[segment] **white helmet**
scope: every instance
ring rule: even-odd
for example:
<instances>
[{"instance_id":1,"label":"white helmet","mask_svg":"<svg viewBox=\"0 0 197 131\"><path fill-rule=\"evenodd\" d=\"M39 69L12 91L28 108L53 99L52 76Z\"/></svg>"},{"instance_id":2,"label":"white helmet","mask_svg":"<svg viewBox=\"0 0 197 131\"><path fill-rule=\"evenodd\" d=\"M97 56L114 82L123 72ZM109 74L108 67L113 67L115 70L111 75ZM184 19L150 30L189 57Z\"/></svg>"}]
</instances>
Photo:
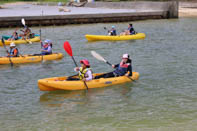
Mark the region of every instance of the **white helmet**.
<instances>
[{"instance_id":1,"label":"white helmet","mask_svg":"<svg viewBox=\"0 0 197 131\"><path fill-rule=\"evenodd\" d=\"M48 39L47 39L43 42L45 43L49 43Z\"/></svg>"},{"instance_id":2,"label":"white helmet","mask_svg":"<svg viewBox=\"0 0 197 131\"><path fill-rule=\"evenodd\" d=\"M129 57L129 55L127 54L123 54L122 58L124 58L128 59Z\"/></svg>"},{"instance_id":3,"label":"white helmet","mask_svg":"<svg viewBox=\"0 0 197 131\"><path fill-rule=\"evenodd\" d=\"M47 39L43 42L46 43L52 43L52 41L48 39Z\"/></svg>"},{"instance_id":4,"label":"white helmet","mask_svg":"<svg viewBox=\"0 0 197 131\"><path fill-rule=\"evenodd\" d=\"M15 47L16 46L15 43L11 42L13 43L10 43L10 47Z\"/></svg>"}]
</instances>

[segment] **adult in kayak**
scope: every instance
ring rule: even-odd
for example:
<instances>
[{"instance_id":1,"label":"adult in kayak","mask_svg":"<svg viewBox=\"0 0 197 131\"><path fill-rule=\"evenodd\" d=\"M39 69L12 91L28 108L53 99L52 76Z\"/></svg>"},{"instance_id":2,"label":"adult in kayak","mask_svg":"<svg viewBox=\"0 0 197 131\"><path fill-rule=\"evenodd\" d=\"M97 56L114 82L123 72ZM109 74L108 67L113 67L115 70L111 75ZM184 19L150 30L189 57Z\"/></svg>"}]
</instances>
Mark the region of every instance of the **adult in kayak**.
<instances>
[{"instance_id":1,"label":"adult in kayak","mask_svg":"<svg viewBox=\"0 0 197 131\"><path fill-rule=\"evenodd\" d=\"M23 33L18 36L22 37L23 41L25 39L34 38L35 36L35 34L31 32L31 29L29 27L25 26L25 30L21 30Z\"/></svg>"},{"instance_id":2,"label":"adult in kayak","mask_svg":"<svg viewBox=\"0 0 197 131\"><path fill-rule=\"evenodd\" d=\"M95 77L95 79L104 78L116 77L121 76L125 76L123 75L128 76L132 76L132 67L131 63L132 65L132 60L130 59L128 54L123 54L122 59L120 63L116 65L112 65L113 68L115 68L115 70L111 72L100 75Z\"/></svg>"},{"instance_id":3,"label":"adult in kayak","mask_svg":"<svg viewBox=\"0 0 197 131\"><path fill-rule=\"evenodd\" d=\"M73 69L77 72L80 72L78 74L78 78L72 76L67 78L68 81L77 80L89 81L93 79L92 71L90 67L89 61L85 59L81 60L80 61L81 67L77 67Z\"/></svg>"},{"instance_id":4,"label":"adult in kayak","mask_svg":"<svg viewBox=\"0 0 197 131\"><path fill-rule=\"evenodd\" d=\"M120 33L120 35L133 35L137 33L134 29L132 24L129 24L128 27L128 29L123 32Z\"/></svg>"},{"instance_id":5,"label":"adult in kayak","mask_svg":"<svg viewBox=\"0 0 197 131\"><path fill-rule=\"evenodd\" d=\"M18 47L17 49L16 46L13 42L10 44L10 51L8 52L7 50L8 56L9 57L18 57L19 55Z\"/></svg>"},{"instance_id":6,"label":"adult in kayak","mask_svg":"<svg viewBox=\"0 0 197 131\"><path fill-rule=\"evenodd\" d=\"M42 43L41 41L42 48L41 51L41 55L47 55L52 54L52 44L51 40L46 39L44 42L44 46Z\"/></svg>"},{"instance_id":7,"label":"adult in kayak","mask_svg":"<svg viewBox=\"0 0 197 131\"><path fill-rule=\"evenodd\" d=\"M111 36L116 36L117 35L116 32L115 26L112 26L111 30L108 31L108 34Z\"/></svg>"}]
</instances>

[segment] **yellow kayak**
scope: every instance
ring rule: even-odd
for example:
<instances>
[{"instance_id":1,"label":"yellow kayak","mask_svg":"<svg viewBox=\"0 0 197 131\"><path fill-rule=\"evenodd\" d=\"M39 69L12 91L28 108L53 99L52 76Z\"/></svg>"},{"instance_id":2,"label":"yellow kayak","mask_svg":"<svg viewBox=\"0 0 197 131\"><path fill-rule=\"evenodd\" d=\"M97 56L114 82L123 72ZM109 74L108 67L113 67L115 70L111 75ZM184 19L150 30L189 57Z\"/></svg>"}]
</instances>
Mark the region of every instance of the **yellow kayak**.
<instances>
[{"instance_id":1,"label":"yellow kayak","mask_svg":"<svg viewBox=\"0 0 197 131\"><path fill-rule=\"evenodd\" d=\"M68 76L63 76L65 77L59 77L47 78L38 80L38 86L41 91L46 91L63 90L82 90L86 89L86 86L85 86L83 81L66 81L67 77ZM139 78L139 73L137 72L133 72L133 76L129 78L125 76L109 78L106 78L94 79L90 81L87 81L86 83L89 89L90 88L99 88L103 87L110 86L127 82L130 82L134 80L138 80ZM98 74L93 74L94 76L102 74L103 73L96 73Z\"/></svg>"},{"instance_id":2,"label":"yellow kayak","mask_svg":"<svg viewBox=\"0 0 197 131\"><path fill-rule=\"evenodd\" d=\"M17 57L10 57L10 60L9 61L9 57L0 57L0 64L10 64L10 61L11 60L12 63L15 64L26 63L30 63L41 62L43 60L54 60L63 58L63 54L61 53L52 53L54 54L46 55L25 55Z\"/></svg>"},{"instance_id":3,"label":"yellow kayak","mask_svg":"<svg viewBox=\"0 0 197 131\"><path fill-rule=\"evenodd\" d=\"M5 41L5 45L10 45L11 42L14 42L16 44L26 44L32 42L30 43L36 42L40 42L40 37L38 36L35 37L30 39L22 40L23 39L14 40L9 40L11 41L7 40L3 40ZM3 44L1 40L0 41L0 46L3 46Z\"/></svg>"},{"instance_id":4,"label":"yellow kayak","mask_svg":"<svg viewBox=\"0 0 197 131\"><path fill-rule=\"evenodd\" d=\"M120 35L114 36L100 35L88 35L90 34L85 35L86 39L89 41L96 41L103 40L112 41L127 40L143 39L147 36L144 34L144 33L138 33L134 35Z\"/></svg>"}]
</instances>

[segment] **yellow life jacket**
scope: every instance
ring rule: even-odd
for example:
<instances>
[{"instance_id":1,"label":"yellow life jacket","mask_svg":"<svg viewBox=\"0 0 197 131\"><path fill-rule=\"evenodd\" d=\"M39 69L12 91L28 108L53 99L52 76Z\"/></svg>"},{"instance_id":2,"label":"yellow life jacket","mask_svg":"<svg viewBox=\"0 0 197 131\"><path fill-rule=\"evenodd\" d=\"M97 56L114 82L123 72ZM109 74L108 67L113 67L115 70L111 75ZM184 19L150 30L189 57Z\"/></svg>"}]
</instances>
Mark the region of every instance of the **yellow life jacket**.
<instances>
[{"instance_id":1,"label":"yellow life jacket","mask_svg":"<svg viewBox=\"0 0 197 131\"><path fill-rule=\"evenodd\" d=\"M82 80L82 79L88 77L84 75L86 74L86 73L89 69L91 72L91 68L82 69L84 68L80 67L80 68L79 79Z\"/></svg>"}]
</instances>

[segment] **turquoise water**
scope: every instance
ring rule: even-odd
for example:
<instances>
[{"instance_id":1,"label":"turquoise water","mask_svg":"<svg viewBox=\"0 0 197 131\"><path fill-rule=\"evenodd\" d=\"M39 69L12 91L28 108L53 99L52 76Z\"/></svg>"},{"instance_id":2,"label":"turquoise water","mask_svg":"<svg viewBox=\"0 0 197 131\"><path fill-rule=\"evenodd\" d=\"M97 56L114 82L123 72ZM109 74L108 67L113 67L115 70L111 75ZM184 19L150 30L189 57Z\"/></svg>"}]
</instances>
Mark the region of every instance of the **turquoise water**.
<instances>
[{"instance_id":1,"label":"turquoise water","mask_svg":"<svg viewBox=\"0 0 197 131\"><path fill-rule=\"evenodd\" d=\"M172 130L174 131L197 130L197 83L196 79L197 73L197 62L196 58L197 50L196 42L197 38L197 18L182 18L180 19L139 21L133 22L135 29L139 32L144 32L147 36L145 40L107 42L105 41L88 43L84 36L86 34L105 34L106 32L102 27L109 27L114 24L119 32L127 27L128 23L95 24L42 27L42 39L51 38L54 44L53 51L64 53L64 58L59 61L55 61L32 64L16 65L12 68L8 65L0 65L0 125L1 131L14 130L20 131L33 130L83 130L87 131L98 130L114 130L151 131L155 130L160 131ZM115 64L119 63L123 53L129 53L133 61L133 69L140 73L140 79L136 82L119 85L98 89L91 89L87 92L83 91L65 91L45 92L39 91L37 84L37 80L43 78L67 75L74 75L74 64L71 58L67 55L62 46L67 39L72 46L74 58L78 61L85 58L89 60L94 72L100 72L113 71L108 65L97 60L91 56L90 51L94 50L103 56L111 63ZM20 45L18 47L22 54L40 53L40 43L36 44ZM11 34L12 29L0 29L0 35L7 34ZM4 56L5 52L3 48L0 48L0 56ZM35 32L39 33L39 28L32 28Z\"/></svg>"}]
</instances>

